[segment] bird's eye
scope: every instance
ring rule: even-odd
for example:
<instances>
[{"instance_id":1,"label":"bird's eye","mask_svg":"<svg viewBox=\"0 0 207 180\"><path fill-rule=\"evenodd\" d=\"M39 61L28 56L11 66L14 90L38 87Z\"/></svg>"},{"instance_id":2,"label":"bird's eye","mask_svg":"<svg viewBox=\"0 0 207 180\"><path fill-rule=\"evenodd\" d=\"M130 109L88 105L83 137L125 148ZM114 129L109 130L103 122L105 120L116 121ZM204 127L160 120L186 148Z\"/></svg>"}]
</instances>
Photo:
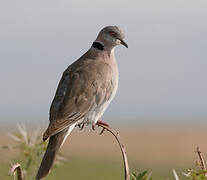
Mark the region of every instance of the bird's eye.
<instances>
[{"instance_id":1,"label":"bird's eye","mask_svg":"<svg viewBox=\"0 0 207 180\"><path fill-rule=\"evenodd\" d=\"M115 37L116 35L116 33L112 31L111 33L110 31L110 35Z\"/></svg>"}]
</instances>

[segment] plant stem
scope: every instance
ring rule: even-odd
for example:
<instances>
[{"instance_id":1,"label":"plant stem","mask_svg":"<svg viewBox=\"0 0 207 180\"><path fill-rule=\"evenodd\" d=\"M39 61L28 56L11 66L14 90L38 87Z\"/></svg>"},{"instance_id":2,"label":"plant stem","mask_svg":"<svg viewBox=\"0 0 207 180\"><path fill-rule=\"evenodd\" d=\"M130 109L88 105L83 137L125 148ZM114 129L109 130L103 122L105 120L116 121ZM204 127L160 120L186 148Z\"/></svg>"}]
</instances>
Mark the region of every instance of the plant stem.
<instances>
[{"instance_id":1,"label":"plant stem","mask_svg":"<svg viewBox=\"0 0 207 180\"><path fill-rule=\"evenodd\" d=\"M118 132L115 130L107 126L105 126L101 124L98 125L100 126L104 129L100 132L103 133L103 130L106 129L108 131L114 136L118 143L121 150L124 164L124 171L125 175L124 173L125 180L130 180L130 172L128 163L126 149L123 143L121 143L120 137Z\"/></svg>"}]
</instances>

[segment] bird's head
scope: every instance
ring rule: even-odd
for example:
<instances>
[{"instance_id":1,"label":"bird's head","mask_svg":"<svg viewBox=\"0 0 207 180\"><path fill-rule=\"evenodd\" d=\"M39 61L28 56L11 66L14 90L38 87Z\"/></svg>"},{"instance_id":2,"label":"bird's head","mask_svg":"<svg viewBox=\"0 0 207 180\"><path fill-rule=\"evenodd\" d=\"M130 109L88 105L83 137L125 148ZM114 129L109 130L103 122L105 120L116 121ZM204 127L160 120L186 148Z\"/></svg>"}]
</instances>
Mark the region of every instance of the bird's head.
<instances>
[{"instance_id":1,"label":"bird's head","mask_svg":"<svg viewBox=\"0 0 207 180\"><path fill-rule=\"evenodd\" d=\"M115 26L106 26L108 27L104 27L99 33L95 42L101 43L106 49L112 49L116 46L121 44L128 48L128 46L124 40L125 36L123 32L119 27Z\"/></svg>"}]
</instances>

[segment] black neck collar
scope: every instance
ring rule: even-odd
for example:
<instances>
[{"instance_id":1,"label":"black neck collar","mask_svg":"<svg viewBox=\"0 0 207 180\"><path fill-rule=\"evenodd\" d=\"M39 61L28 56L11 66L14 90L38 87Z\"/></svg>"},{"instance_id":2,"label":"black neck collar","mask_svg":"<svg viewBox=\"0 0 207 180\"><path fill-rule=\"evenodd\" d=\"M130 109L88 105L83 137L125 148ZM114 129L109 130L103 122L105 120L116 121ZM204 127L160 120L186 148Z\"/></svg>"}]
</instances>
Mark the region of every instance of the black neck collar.
<instances>
[{"instance_id":1,"label":"black neck collar","mask_svg":"<svg viewBox=\"0 0 207 180\"><path fill-rule=\"evenodd\" d=\"M93 41L92 47L96 48L97 49L102 51L103 49L104 51L104 45L102 43L95 41L94 43Z\"/></svg>"}]
</instances>

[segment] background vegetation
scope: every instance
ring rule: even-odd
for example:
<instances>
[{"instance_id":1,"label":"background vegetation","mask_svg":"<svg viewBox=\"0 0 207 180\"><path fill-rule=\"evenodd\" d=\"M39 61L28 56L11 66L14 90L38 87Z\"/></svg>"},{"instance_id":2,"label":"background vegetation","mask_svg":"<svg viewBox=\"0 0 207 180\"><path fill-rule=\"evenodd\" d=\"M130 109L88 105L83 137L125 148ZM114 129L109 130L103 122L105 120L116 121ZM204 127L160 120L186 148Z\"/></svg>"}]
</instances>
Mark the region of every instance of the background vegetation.
<instances>
[{"instance_id":1,"label":"background vegetation","mask_svg":"<svg viewBox=\"0 0 207 180\"><path fill-rule=\"evenodd\" d=\"M118 149L116 149L117 153L112 159L109 148L107 153L102 151L96 153L92 157L86 146L86 149L80 148L81 154L75 153L69 156L66 150L70 150L69 146L63 149L65 156L64 158L59 152L55 166L49 175L46 179L50 180L61 179L87 179L94 180L98 178L100 180L108 180L123 179L124 176L123 171L123 166ZM11 168L15 163L20 163L22 169L23 175L26 180L34 179L38 167L47 144L41 140L40 132L38 129L28 133L24 125L17 125L18 131L17 133L9 133L10 140L8 141L8 145L3 145L1 150L2 158L2 162L0 165L0 179L4 180L7 179L13 179L11 172ZM152 180L168 179L183 180L187 179L196 180L202 180L206 179L205 175L206 169L204 160L201 160L202 158L200 151L197 151L192 158L192 164L196 156L197 160L197 165L191 165L195 168L191 169L178 164L175 171L168 163L164 168L158 163L156 168L151 169L149 164L140 163L129 154L130 165L131 169L131 180ZM107 147L116 148L114 143L110 144L112 145L106 144ZM106 134L99 137L101 141L107 134ZM102 143L108 143L105 139ZM112 150L111 154L115 154ZM113 141L107 141L110 143ZM97 152L99 149L97 146ZM71 149L74 151L72 146Z\"/></svg>"}]
</instances>

